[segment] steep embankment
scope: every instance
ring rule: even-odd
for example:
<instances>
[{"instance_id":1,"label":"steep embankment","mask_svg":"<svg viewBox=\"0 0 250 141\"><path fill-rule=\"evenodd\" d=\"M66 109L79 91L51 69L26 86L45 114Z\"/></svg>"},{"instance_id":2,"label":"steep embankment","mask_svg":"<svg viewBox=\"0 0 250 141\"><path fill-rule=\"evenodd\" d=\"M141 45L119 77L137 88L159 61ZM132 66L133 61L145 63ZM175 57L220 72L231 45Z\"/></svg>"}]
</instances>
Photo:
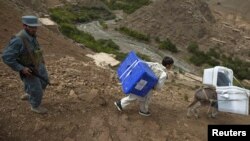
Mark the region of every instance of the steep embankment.
<instances>
[{"instance_id":1,"label":"steep embankment","mask_svg":"<svg viewBox=\"0 0 250 141\"><path fill-rule=\"evenodd\" d=\"M247 0L236 0L238 1L232 0L221 0L219 1L215 0L212 0L208 1L208 3L214 6L215 6L216 9L220 11L227 12L229 14L233 14L237 15L246 20L250 21L250 11L249 6L250 8L250 2Z\"/></svg>"},{"instance_id":2,"label":"steep embankment","mask_svg":"<svg viewBox=\"0 0 250 141\"><path fill-rule=\"evenodd\" d=\"M136 29L150 35L154 38L159 37L163 39L165 38L169 38L177 44L180 45L186 44L191 41L195 41L201 39L210 34L212 25L215 21L213 16L210 11L207 4L198 0L188 0L190 1L184 0L160 0L155 2L148 6L142 8L130 15L121 22L121 25L130 27L128 28Z\"/></svg>"},{"instance_id":3,"label":"steep embankment","mask_svg":"<svg viewBox=\"0 0 250 141\"><path fill-rule=\"evenodd\" d=\"M133 29L146 34L150 34L151 40L153 40L158 37L163 40L169 38L182 52L175 54L185 59L188 58L186 48L190 42L194 41L198 43L199 47L202 51L206 51L211 48L220 50L220 53L230 56L238 57L245 60L246 57L248 61L250 59L248 46L250 42L249 38L250 36L249 28L249 24L241 22L237 20L239 16L233 15L236 14L231 11L231 15L226 16L236 17L236 19L230 21L223 17L225 13L221 8L226 7L226 3L229 5L230 2L220 2L222 4L217 6L217 11L215 6L211 6L211 3L207 4L205 1L199 0L158 0L149 5L137 10L133 14L129 15L120 22L120 25ZM238 0L234 6L232 0L230 5L239 9L242 7L237 7ZM241 17L243 17L244 13Z\"/></svg>"},{"instance_id":4,"label":"steep embankment","mask_svg":"<svg viewBox=\"0 0 250 141\"><path fill-rule=\"evenodd\" d=\"M143 117L138 114L138 107L137 103L131 105L123 112L119 112L114 106L113 102L118 99L124 96L118 83L115 71L109 68L105 69L97 67L85 54L91 52L85 48L81 48L72 41L42 26L39 30L38 38L44 48L46 63L52 84L54 85L48 87L42 104L49 109L48 115L38 115L30 111L30 105L25 101L21 101L19 98L23 92L22 84L17 73L13 72L1 61L0 66L0 140L9 141L31 141L35 140L42 141L80 141L84 140L91 141L110 141L114 140L123 141L133 140L154 141L163 141L170 140L181 141L185 140L200 141L206 140L208 124L245 124L249 122L250 116L243 116L226 113L220 113L218 119L212 119L206 118L206 107L201 112L202 118L198 120L185 118L186 108L193 95L194 91L201 83L190 80L183 79L182 75L171 73L163 91L154 93L150 109L153 115L149 117ZM1 36L0 49L2 50L9 40L10 36L22 28L19 16L23 14L21 9L11 1L0 0L0 38Z\"/></svg>"}]
</instances>

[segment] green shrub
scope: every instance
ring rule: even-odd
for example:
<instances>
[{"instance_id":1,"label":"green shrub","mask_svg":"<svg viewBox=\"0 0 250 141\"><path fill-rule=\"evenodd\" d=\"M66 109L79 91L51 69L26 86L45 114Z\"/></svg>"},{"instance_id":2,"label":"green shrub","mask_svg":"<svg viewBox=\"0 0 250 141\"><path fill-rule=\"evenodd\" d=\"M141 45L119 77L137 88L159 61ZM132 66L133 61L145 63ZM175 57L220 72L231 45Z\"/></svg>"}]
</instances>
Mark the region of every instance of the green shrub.
<instances>
[{"instance_id":1,"label":"green shrub","mask_svg":"<svg viewBox=\"0 0 250 141\"><path fill-rule=\"evenodd\" d=\"M68 37L76 41L76 42L84 44L87 47L96 52L103 52L117 54L117 53L119 50L119 46L115 44L112 40L107 40L101 39L97 41L95 40L93 36L88 33L82 32L84 31L79 31L75 26L75 25L67 23L61 23L59 28L62 33Z\"/></svg>"},{"instance_id":2,"label":"green shrub","mask_svg":"<svg viewBox=\"0 0 250 141\"><path fill-rule=\"evenodd\" d=\"M80 32L74 25L67 23L61 23L59 27L60 31L65 35L69 37L72 37L74 35L80 34Z\"/></svg>"},{"instance_id":3,"label":"green shrub","mask_svg":"<svg viewBox=\"0 0 250 141\"><path fill-rule=\"evenodd\" d=\"M128 53L126 53L116 52L115 55L116 53L116 57L115 58L120 61L126 60L124 59L127 57ZM136 51L136 55L143 60L147 61L151 61L150 57L144 54L137 52Z\"/></svg>"},{"instance_id":4,"label":"green shrub","mask_svg":"<svg viewBox=\"0 0 250 141\"><path fill-rule=\"evenodd\" d=\"M119 46L112 41L111 39L107 40L103 39L101 39L97 41L102 45L102 46L106 48L110 48L114 50L119 50Z\"/></svg>"},{"instance_id":5,"label":"green shrub","mask_svg":"<svg viewBox=\"0 0 250 141\"><path fill-rule=\"evenodd\" d=\"M58 7L53 9L49 9L51 18L58 23L79 23L88 22L94 20L106 20L113 19L115 18L114 14L111 13L107 10L103 8L91 8L83 7L76 5L68 5L64 7Z\"/></svg>"},{"instance_id":6,"label":"green shrub","mask_svg":"<svg viewBox=\"0 0 250 141\"><path fill-rule=\"evenodd\" d=\"M237 78L241 80L246 79L250 80L250 63L242 60L238 58L233 58L229 56L230 57L225 57L224 59L223 66L230 68L233 70L234 74Z\"/></svg>"},{"instance_id":7,"label":"green shrub","mask_svg":"<svg viewBox=\"0 0 250 141\"><path fill-rule=\"evenodd\" d=\"M215 50L214 48L210 48L208 52L207 53L208 56L211 56L217 59L220 59L220 53Z\"/></svg>"},{"instance_id":8,"label":"green shrub","mask_svg":"<svg viewBox=\"0 0 250 141\"><path fill-rule=\"evenodd\" d=\"M187 49L190 53L194 53L199 50L199 47L197 43L196 42L192 42L188 45Z\"/></svg>"},{"instance_id":9,"label":"green shrub","mask_svg":"<svg viewBox=\"0 0 250 141\"><path fill-rule=\"evenodd\" d=\"M58 8L50 9L50 15L54 21L58 23L60 31L66 36L70 38L79 43L83 44L87 47L96 52L102 52L111 53L116 55L116 59L122 61L127 55L128 54L119 52L119 46L115 44L112 40L107 40L101 39L97 41L95 40L93 36L88 33L81 31L76 28L75 23L82 22L84 22L94 20L98 20L102 21L107 19L114 18L113 14L110 14L107 10L100 8L91 8L93 9L76 6L69 5L67 6ZM143 36L140 34L136 33L136 36ZM144 58L148 58L145 56L141 57Z\"/></svg>"},{"instance_id":10,"label":"green shrub","mask_svg":"<svg viewBox=\"0 0 250 141\"><path fill-rule=\"evenodd\" d=\"M123 61L126 57L128 54L129 53L116 52L115 56L116 54L116 57L115 58L120 61Z\"/></svg>"},{"instance_id":11,"label":"green shrub","mask_svg":"<svg viewBox=\"0 0 250 141\"><path fill-rule=\"evenodd\" d=\"M99 22L103 29L108 29L108 25L102 20L100 21Z\"/></svg>"},{"instance_id":12,"label":"green shrub","mask_svg":"<svg viewBox=\"0 0 250 141\"><path fill-rule=\"evenodd\" d=\"M84 44L87 47L96 52L102 52L111 53L116 55L116 59L120 60L124 58L125 58L126 54L118 52L119 50L119 46L115 44L112 40L103 40L103 39L96 41L93 36L88 33L81 31L76 28L75 23L82 22L90 21L93 20L100 19L101 21L109 19L114 18L114 15L108 11L102 8L86 8L77 6L67 5L68 6L51 9L50 10L50 15L54 21L58 23L60 31L66 36L76 41L76 42Z\"/></svg>"},{"instance_id":13,"label":"green shrub","mask_svg":"<svg viewBox=\"0 0 250 141\"><path fill-rule=\"evenodd\" d=\"M72 13L70 13L67 9L66 7L65 9L63 8L57 7L59 8L50 9L50 16L52 19L54 21L58 23L71 23L76 20L76 16Z\"/></svg>"},{"instance_id":14,"label":"green shrub","mask_svg":"<svg viewBox=\"0 0 250 141\"><path fill-rule=\"evenodd\" d=\"M119 0L121 1L117 0L102 0L110 9L115 10L122 10L126 13L130 14L132 13L143 6L146 5L150 4L152 2L149 0Z\"/></svg>"},{"instance_id":15,"label":"green shrub","mask_svg":"<svg viewBox=\"0 0 250 141\"><path fill-rule=\"evenodd\" d=\"M150 63L151 59L149 56L148 56L139 52L135 53L139 56L138 57L145 61L149 61Z\"/></svg>"},{"instance_id":16,"label":"green shrub","mask_svg":"<svg viewBox=\"0 0 250 141\"><path fill-rule=\"evenodd\" d=\"M161 41L159 37L156 37L155 40L157 43L160 43Z\"/></svg>"},{"instance_id":17,"label":"green shrub","mask_svg":"<svg viewBox=\"0 0 250 141\"><path fill-rule=\"evenodd\" d=\"M142 41L149 41L150 38L149 35L146 35L142 33L137 32L139 31L132 30L126 27L121 27L117 30L123 33L136 39Z\"/></svg>"},{"instance_id":18,"label":"green shrub","mask_svg":"<svg viewBox=\"0 0 250 141\"><path fill-rule=\"evenodd\" d=\"M217 60L220 58L220 54L214 49L208 49L210 50L206 53L203 53L205 52L199 50L199 47L197 43L195 42L193 42L189 44L187 48L188 52L192 53L192 56L189 58L190 62L191 62L197 66L202 66L203 64L207 64L211 66L215 66L220 65L220 61Z\"/></svg>"},{"instance_id":19,"label":"green shrub","mask_svg":"<svg viewBox=\"0 0 250 141\"><path fill-rule=\"evenodd\" d=\"M189 60L194 64L197 66L200 66L206 62L205 58L200 55L199 56L195 55L192 55Z\"/></svg>"},{"instance_id":20,"label":"green shrub","mask_svg":"<svg viewBox=\"0 0 250 141\"><path fill-rule=\"evenodd\" d=\"M211 66L216 66L220 65L220 62L214 59L209 57L209 59L205 62Z\"/></svg>"},{"instance_id":21,"label":"green shrub","mask_svg":"<svg viewBox=\"0 0 250 141\"><path fill-rule=\"evenodd\" d=\"M176 45L174 45L169 39L165 39L167 40L162 41L159 46L160 49L165 49L170 51L174 53L177 53L178 51L177 47L176 49Z\"/></svg>"}]
</instances>

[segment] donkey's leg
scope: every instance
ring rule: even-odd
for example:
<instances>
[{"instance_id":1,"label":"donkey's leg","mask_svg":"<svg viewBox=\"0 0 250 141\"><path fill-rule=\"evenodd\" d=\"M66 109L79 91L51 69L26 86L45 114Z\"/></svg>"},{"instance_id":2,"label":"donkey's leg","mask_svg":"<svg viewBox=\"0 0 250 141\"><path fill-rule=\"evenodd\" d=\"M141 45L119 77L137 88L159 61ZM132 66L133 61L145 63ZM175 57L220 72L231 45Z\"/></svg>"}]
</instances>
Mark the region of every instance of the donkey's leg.
<instances>
[{"instance_id":1,"label":"donkey's leg","mask_svg":"<svg viewBox=\"0 0 250 141\"><path fill-rule=\"evenodd\" d=\"M191 112L193 115L193 106L198 102L195 98L192 103L188 106L187 115L186 115L188 118L191 117Z\"/></svg>"},{"instance_id":2,"label":"donkey's leg","mask_svg":"<svg viewBox=\"0 0 250 141\"><path fill-rule=\"evenodd\" d=\"M189 107L187 111L187 115L185 115L189 118L194 114L193 109L193 107Z\"/></svg>"},{"instance_id":3,"label":"donkey's leg","mask_svg":"<svg viewBox=\"0 0 250 141\"><path fill-rule=\"evenodd\" d=\"M214 108L214 106L211 114L212 119L213 118L215 118L218 113L218 112L217 108Z\"/></svg>"},{"instance_id":4,"label":"donkey's leg","mask_svg":"<svg viewBox=\"0 0 250 141\"><path fill-rule=\"evenodd\" d=\"M214 106L213 107L213 108L211 116L213 118L215 118L218 113L218 106L216 105Z\"/></svg>"},{"instance_id":5,"label":"donkey's leg","mask_svg":"<svg viewBox=\"0 0 250 141\"><path fill-rule=\"evenodd\" d=\"M187 114L186 115L189 119L191 116L191 107L188 107Z\"/></svg>"},{"instance_id":6,"label":"donkey's leg","mask_svg":"<svg viewBox=\"0 0 250 141\"><path fill-rule=\"evenodd\" d=\"M213 102L211 106L212 106L211 117L211 118L215 118L218 113L218 103L217 102Z\"/></svg>"},{"instance_id":7,"label":"donkey's leg","mask_svg":"<svg viewBox=\"0 0 250 141\"><path fill-rule=\"evenodd\" d=\"M197 120L199 117L199 113L198 109L201 105L202 104L198 101L193 107L192 111L194 114Z\"/></svg>"}]
</instances>

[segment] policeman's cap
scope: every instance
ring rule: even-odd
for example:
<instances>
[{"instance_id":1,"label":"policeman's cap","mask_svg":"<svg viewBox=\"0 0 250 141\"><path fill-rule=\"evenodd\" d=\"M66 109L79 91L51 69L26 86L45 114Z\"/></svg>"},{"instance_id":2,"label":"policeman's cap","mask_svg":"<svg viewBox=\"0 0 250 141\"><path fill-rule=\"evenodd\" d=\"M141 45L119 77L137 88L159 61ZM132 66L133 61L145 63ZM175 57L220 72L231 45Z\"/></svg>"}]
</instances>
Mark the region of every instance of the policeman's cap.
<instances>
[{"instance_id":1,"label":"policeman's cap","mask_svg":"<svg viewBox=\"0 0 250 141\"><path fill-rule=\"evenodd\" d=\"M28 26L34 27L41 26L41 24L39 22L37 17L35 16L22 16L22 23Z\"/></svg>"}]
</instances>

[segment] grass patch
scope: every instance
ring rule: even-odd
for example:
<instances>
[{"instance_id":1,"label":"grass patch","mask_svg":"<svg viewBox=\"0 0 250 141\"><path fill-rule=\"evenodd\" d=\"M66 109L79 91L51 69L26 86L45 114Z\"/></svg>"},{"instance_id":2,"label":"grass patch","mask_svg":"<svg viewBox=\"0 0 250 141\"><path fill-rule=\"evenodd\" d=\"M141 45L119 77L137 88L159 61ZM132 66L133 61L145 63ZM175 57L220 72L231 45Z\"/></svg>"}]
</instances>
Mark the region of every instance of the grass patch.
<instances>
[{"instance_id":1,"label":"grass patch","mask_svg":"<svg viewBox=\"0 0 250 141\"><path fill-rule=\"evenodd\" d=\"M176 45L171 42L170 39L167 38L166 40L162 41L160 41L159 48L162 49L167 50L171 52L176 53L178 52L178 48L177 50Z\"/></svg>"},{"instance_id":2,"label":"grass patch","mask_svg":"<svg viewBox=\"0 0 250 141\"><path fill-rule=\"evenodd\" d=\"M96 20L105 20L114 19L115 17L116 16L103 8L91 8L83 7L76 5L67 5L64 7L59 7L52 9L49 10L51 18L56 22L59 23L82 23L91 21Z\"/></svg>"},{"instance_id":3,"label":"grass patch","mask_svg":"<svg viewBox=\"0 0 250 141\"><path fill-rule=\"evenodd\" d=\"M120 31L122 33L123 33L140 41L144 41L148 42L150 39L149 35L145 35L144 33L141 33L137 31L130 29L126 27L121 27L117 30Z\"/></svg>"},{"instance_id":4,"label":"grass patch","mask_svg":"<svg viewBox=\"0 0 250 141\"><path fill-rule=\"evenodd\" d=\"M108 29L108 25L104 22L106 21L100 20L99 22L103 29Z\"/></svg>"},{"instance_id":5,"label":"grass patch","mask_svg":"<svg viewBox=\"0 0 250 141\"><path fill-rule=\"evenodd\" d=\"M115 10L123 10L125 13L130 14L137 10L138 9L145 5L148 5L152 2L149 0L102 0L110 9Z\"/></svg>"},{"instance_id":6,"label":"grass patch","mask_svg":"<svg viewBox=\"0 0 250 141\"><path fill-rule=\"evenodd\" d=\"M139 52L136 53L139 58L145 61L151 62L151 58L148 56Z\"/></svg>"},{"instance_id":7,"label":"grass patch","mask_svg":"<svg viewBox=\"0 0 250 141\"><path fill-rule=\"evenodd\" d=\"M75 24L81 22L88 22L94 20L105 20L109 19L113 17L113 15L104 9L98 8L94 8L92 9L83 7L75 6L70 6L68 5L64 7L59 7L54 9L50 9L50 15L54 21L58 23L60 31L66 36L70 38L79 43L83 44L87 47L96 52L102 52L114 54L116 55L116 59L119 60L125 58L126 54L122 53L119 52L119 46L115 44L112 40L105 40L103 39L99 40L95 40L93 36L88 33L86 33L77 29Z\"/></svg>"},{"instance_id":8,"label":"grass patch","mask_svg":"<svg viewBox=\"0 0 250 141\"><path fill-rule=\"evenodd\" d=\"M93 20L98 20L100 21L108 20L113 17L112 13L110 13L104 9L100 8L88 8L70 5L68 5L64 7L59 7L54 9L50 9L50 15L53 20L58 23L60 31L66 36L70 38L79 43L81 43L95 52L103 52L113 54L115 54L117 60L121 61L125 59L127 55L127 53L118 52L120 51L119 46L112 41L111 39L107 40L103 39L97 40L95 40L93 36L88 33L86 33L77 29L75 23L89 22ZM150 60L150 57L138 53L139 56L143 59ZM101 22L101 25L105 26L105 22Z\"/></svg>"},{"instance_id":9,"label":"grass patch","mask_svg":"<svg viewBox=\"0 0 250 141\"><path fill-rule=\"evenodd\" d=\"M189 59L191 62L197 66L201 66L202 65L207 64L211 66L216 66L220 65L224 66L233 70L234 74L237 78L241 80L246 79L250 80L250 62L245 61L238 58L237 57L227 56L223 54L220 54L219 51L214 48L211 49L207 52L200 51L199 48L198 44L193 42L193 43L190 44L187 49L192 55Z\"/></svg>"}]
</instances>

